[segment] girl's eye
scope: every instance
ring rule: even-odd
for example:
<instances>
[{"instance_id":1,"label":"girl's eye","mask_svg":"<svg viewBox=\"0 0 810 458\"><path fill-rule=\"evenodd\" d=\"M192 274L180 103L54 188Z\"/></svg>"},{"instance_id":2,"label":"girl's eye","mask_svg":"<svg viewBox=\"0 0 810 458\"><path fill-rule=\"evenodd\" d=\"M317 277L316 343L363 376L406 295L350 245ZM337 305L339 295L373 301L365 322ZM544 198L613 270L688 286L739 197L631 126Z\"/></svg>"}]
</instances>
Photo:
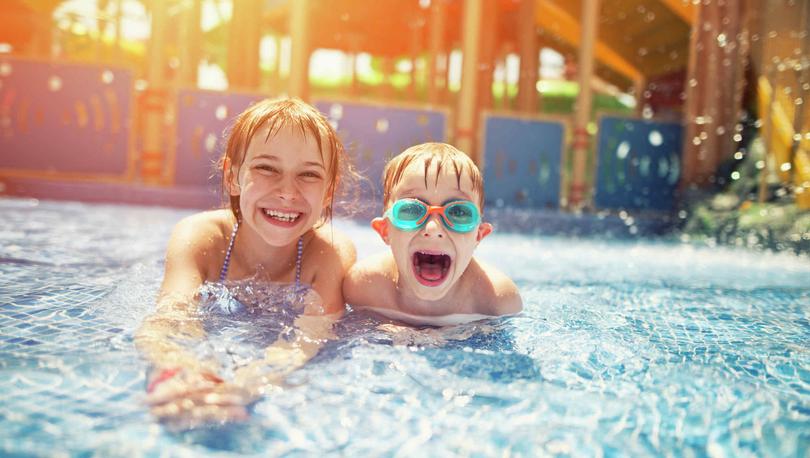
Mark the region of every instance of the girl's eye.
<instances>
[{"instance_id":1,"label":"girl's eye","mask_svg":"<svg viewBox=\"0 0 810 458\"><path fill-rule=\"evenodd\" d=\"M267 165L257 165L255 168L259 170L260 170L273 173L278 171L277 170L275 167Z\"/></svg>"},{"instance_id":2,"label":"girl's eye","mask_svg":"<svg viewBox=\"0 0 810 458\"><path fill-rule=\"evenodd\" d=\"M316 180L321 179L321 175L319 173L311 171L309 171L301 173L301 177L302 177L309 180Z\"/></svg>"}]
</instances>

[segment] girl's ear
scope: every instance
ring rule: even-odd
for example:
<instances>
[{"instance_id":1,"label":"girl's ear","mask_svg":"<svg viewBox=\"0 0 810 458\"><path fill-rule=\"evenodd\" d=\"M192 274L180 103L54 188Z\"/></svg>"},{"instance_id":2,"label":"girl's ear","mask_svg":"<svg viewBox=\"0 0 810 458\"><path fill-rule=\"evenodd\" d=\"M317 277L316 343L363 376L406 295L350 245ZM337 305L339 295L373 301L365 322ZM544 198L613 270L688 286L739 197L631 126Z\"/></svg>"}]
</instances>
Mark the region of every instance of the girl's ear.
<instances>
[{"instance_id":1,"label":"girl's ear","mask_svg":"<svg viewBox=\"0 0 810 458\"><path fill-rule=\"evenodd\" d=\"M380 236L386 245L390 244L389 243L389 237L388 233L389 229L389 222L387 218L378 217L371 220L371 226Z\"/></svg>"},{"instance_id":2,"label":"girl's ear","mask_svg":"<svg viewBox=\"0 0 810 458\"><path fill-rule=\"evenodd\" d=\"M477 231L476 237L476 241L479 242L493 231L493 225L485 222L480 224Z\"/></svg>"},{"instance_id":3,"label":"girl's ear","mask_svg":"<svg viewBox=\"0 0 810 458\"><path fill-rule=\"evenodd\" d=\"M240 195L241 191L240 187L237 181L236 176L233 171L232 167L232 163L229 157L225 157L223 163L223 172L228 191L231 196L236 196Z\"/></svg>"}]
</instances>

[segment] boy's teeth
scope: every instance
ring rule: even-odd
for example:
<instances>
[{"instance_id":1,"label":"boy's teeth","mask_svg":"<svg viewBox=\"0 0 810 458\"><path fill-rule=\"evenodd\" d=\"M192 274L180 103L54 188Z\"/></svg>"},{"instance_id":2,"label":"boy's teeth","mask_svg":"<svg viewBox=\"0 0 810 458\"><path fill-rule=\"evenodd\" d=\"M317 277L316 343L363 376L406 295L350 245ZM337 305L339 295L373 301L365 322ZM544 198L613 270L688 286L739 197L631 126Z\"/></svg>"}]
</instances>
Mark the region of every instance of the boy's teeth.
<instances>
[{"instance_id":1,"label":"boy's teeth","mask_svg":"<svg viewBox=\"0 0 810 458\"><path fill-rule=\"evenodd\" d=\"M291 213L278 211L274 210L265 210L266 215L275 219L286 222L292 222L301 214L296 212Z\"/></svg>"}]
</instances>

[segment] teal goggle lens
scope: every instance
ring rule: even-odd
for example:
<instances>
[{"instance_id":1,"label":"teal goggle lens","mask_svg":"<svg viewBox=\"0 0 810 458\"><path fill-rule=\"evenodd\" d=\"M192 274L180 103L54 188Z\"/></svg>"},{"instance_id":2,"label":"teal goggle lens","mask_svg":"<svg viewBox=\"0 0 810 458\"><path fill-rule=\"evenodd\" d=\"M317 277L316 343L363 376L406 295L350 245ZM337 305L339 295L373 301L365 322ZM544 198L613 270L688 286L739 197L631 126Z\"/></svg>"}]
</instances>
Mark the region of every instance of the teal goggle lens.
<instances>
[{"instance_id":1,"label":"teal goggle lens","mask_svg":"<svg viewBox=\"0 0 810 458\"><path fill-rule=\"evenodd\" d=\"M432 213L440 214L442 222L448 229L461 233L473 231L480 222L480 214L476 205L469 201L455 201L442 206L429 206L421 201L414 199L402 199L395 202L393 206L385 214L396 228L406 231L414 231L425 225Z\"/></svg>"}]
</instances>

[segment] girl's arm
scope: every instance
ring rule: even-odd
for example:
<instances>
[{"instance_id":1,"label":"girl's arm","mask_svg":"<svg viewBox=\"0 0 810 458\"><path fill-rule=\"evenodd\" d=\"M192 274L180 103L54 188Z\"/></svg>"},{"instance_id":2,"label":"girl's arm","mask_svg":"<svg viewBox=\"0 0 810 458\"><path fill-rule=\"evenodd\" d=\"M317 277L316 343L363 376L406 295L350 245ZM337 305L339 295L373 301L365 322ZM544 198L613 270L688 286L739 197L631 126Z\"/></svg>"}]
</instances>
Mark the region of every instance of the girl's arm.
<instances>
[{"instance_id":1,"label":"girl's arm","mask_svg":"<svg viewBox=\"0 0 810 458\"><path fill-rule=\"evenodd\" d=\"M166 254L164 279L157 300L157 307L154 313L146 318L140 328L136 331L135 342L142 355L157 368L176 367L213 369L189 354L174 342L175 338L199 338L205 334L195 315L197 290L204 280L206 274L201 254L207 251L212 252L203 243L211 237L201 237L201 232L206 232L202 214L186 218L176 225L171 235Z\"/></svg>"}]
</instances>

